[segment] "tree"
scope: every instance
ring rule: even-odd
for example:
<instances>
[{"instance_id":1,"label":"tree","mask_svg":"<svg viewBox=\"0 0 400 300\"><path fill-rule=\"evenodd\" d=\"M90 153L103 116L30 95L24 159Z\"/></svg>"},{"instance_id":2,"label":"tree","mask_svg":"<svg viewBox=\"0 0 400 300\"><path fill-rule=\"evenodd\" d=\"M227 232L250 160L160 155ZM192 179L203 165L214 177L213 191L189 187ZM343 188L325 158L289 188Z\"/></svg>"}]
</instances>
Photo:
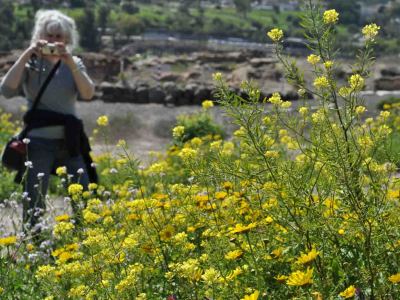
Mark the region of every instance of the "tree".
<instances>
[{"instance_id":1,"label":"tree","mask_svg":"<svg viewBox=\"0 0 400 300\"><path fill-rule=\"evenodd\" d=\"M240 14L242 14L245 18L247 17L247 13L251 10L251 0L235 0L233 1L236 8L236 11Z\"/></svg>"},{"instance_id":2,"label":"tree","mask_svg":"<svg viewBox=\"0 0 400 300\"><path fill-rule=\"evenodd\" d=\"M341 23L346 24L359 24L360 20L360 5L357 1L339 0L332 0L327 2L329 8L333 8L340 12L340 19Z\"/></svg>"},{"instance_id":3,"label":"tree","mask_svg":"<svg viewBox=\"0 0 400 300\"><path fill-rule=\"evenodd\" d=\"M10 50L13 46L13 42L12 44L14 33L14 25L15 21L14 10L13 5L11 1L5 1L0 7L0 21L1 19L0 26L0 50Z\"/></svg>"},{"instance_id":4,"label":"tree","mask_svg":"<svg viewBox=\"0 0 400 300\"><path fill-rule=\"evenodd\" d=\"M134 1L130 0L122 0L120 4L121 10L129 14L135 14L139 12L139 7L135 5Z\"/></svg>"},{"instance_id":5,"label":"tree","mask_svg":"<svg viewBox=\"0 0 400 300\"><path fill-rule=\"evenodd\" d=\"M77 18L77 24L81 40L81 46L87 50L96 51L100 48L100 38L99 33L97 29L95 19L95 15L92 8L86 7L84 10L84 15Z\"/></svg>"},{"instance_id":6,"label":"tree","mask_svg":"<svg viewBox=\"0 0 400 300\"><path fill-rule=\"evenodd\" d=\"M120 19L116 21L116 26L117 32L119 32L123 34L127 37L127 39L132 35L141 33L143 29L143 25L141 21L137 16L127 15L123 15Z\"/></svg>"},{"instance_id":7,"label":"tree","mask_svg":"<svg viewBox=\"0 0 400 300\"><path fill-rule=\"evenodd\" d=\"M104 35L106 27L107 27L109 15L110 13L110 7L106 4L101 4L98 10L97 20L98 28L99 26L101 30L101 34Z\"/></svg>"}]
</instances>

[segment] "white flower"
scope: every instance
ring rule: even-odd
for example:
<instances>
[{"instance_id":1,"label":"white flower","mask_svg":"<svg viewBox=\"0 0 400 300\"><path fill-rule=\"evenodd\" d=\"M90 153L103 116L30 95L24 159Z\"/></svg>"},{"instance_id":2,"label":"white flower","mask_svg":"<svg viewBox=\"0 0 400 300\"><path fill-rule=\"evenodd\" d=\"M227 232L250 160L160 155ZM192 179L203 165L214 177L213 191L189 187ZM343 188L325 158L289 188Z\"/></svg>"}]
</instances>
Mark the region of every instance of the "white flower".
<instances>
[{"instance_id":1,"label":"white flower","mask_svg":"<svg viewBox=\"0 0 400 300\"><path fill-rule=\"evenodd\" d=\"M33 165L31 161L26 161L25 164L25 166L29 168L33 168Z\"/></svg>"},{"instance_id":2,"label":"white flower","mask_svg":"<svg viewBox=\"0 0 400 300\"><path fill-rule=\"evenodd\" d=\"M113 174L118 173L118 170L114 168L111 168L109 171L110 174Z\"/></svg>"},{"instance_id":3,"label":"white flower","mask_svg":"<svg viewBox=\"0 0 400 300\"><path fill-rule=\"evenodd\" d=\"M29 138L25 138L22 140L24 144L29 144L30 143L30 139Z\"/></svg>"},{"instance_id":4,"label":"white flower","mask_svg":"<svg viewBox=\"0 0 400 300\"><path fill-rule=\"evenodd\" d=\"M43 178L45 174L43 173L38 173L37 176L38 179L42 179Z\"/></svg>"},{"instance_id":5,"label":"white flower","mask_svg":"<svg viewBox=\"0 0 400 300\"><path fill-rule=\"evenodd\" d=\"M83 174L84 173L84 169L83 168L79 168L77 171L78 174Z\"/></svg>"},{"instance_id":6,"label":"white flower","mask_svg":"<svg viewBox=\"0 0 400 300\"><path fill-rule=\"evenodd\" d=\"M98 165L97 164L93 162L92 164L91 162L91 167L94 168Z\"/></svg>"}]
</instances>

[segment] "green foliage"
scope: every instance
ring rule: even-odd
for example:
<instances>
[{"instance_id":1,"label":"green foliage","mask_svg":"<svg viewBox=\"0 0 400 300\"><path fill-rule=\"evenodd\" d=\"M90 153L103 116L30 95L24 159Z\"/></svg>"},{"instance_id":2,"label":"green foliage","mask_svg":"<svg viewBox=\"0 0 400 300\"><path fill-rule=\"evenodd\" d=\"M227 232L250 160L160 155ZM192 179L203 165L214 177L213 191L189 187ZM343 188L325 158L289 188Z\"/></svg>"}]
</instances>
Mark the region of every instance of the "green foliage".
<instances>
[{"instance_id":1,"label":"green foliage","mask_svg":"<svg viewBox=\"0 0 400 300\"><path fill-rule=\"evenodd\" d=\"M143 24L140 19L137 15L133 15L125 14L119 17L121 18L115 22L115 25L117 29L117 31L127 36L128 37L131 35L137 34L141 33L144 27Z\"/></svg>"},{"instance_id":2,"label":"green foliage","mask_svg":"<svg viewBox=\"0 0 400 300\"><path fill-rule=\"evenodd\" d=\"M394 107L392 106L397 107L400 105L400 98L394 97L393 96L386 99L380 100L376 107L380 110L387 110L392 108Z\"/></svg>"},{"instance_id":3,"label":"green foliage","mask_svg":"<svg viewBox=\"0 0 400 300\"><path fill-rule=\"evenodd\" d=\"M225 137L227 135L224 131L221 126L216 123L208 112L202 110L202 112L190 114L182 115L178 116L176 126L184 126L184 135L182 139L180 139L181 142L185 142L194 138L195 137L203 137L208 135L215 136Z\"/></svg>"},{"instance_id":4,"label":"green foliage","mask_svg":"<svg viewBox=\"0 0 400 300\"><path fill-rule=\"evenodd\" d=\"M14 182L14 178L15 174L11 173L5 169L1 164L0 167L0 204L5 199L9 199L11 193L18 190L20 188ZM0 109L0 154L8 140L15 134L17 129L17 125L11 121L11 114L5 113Z\"/></svg>"},{"instance_id":5,"label":"green foliage","mask_svg":"<svg viewBox=\"0 0 400 300\"><path fill-rule=\"evenodd\" d=\"M82 15L76 19L78 29L80 36L80 45L87 50L96 51L100 48L100 38L98 30L96 25L95 14L92 8L86 7L84 10Z\"/></svg>"}]
</instances>

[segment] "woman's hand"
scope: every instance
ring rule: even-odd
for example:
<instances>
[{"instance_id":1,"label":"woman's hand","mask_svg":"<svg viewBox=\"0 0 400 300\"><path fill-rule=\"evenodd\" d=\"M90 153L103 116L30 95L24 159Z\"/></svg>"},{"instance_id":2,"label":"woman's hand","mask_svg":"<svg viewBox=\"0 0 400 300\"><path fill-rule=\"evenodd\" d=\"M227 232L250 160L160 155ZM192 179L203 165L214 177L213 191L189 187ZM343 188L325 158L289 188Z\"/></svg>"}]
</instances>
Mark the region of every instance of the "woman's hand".
<instances>
[{"instance_id":1,"label":"woman's hand","mask_svg":"<svg viewBox=\"0 0 400 300\"><path fill-rule=\"evenodd\" d=\"M58 55L63 63L72 68L76 67L72 54L69 52L66 46L63 42L56 42L54 43L57 48Z\"/></svg>"}]
</instances>

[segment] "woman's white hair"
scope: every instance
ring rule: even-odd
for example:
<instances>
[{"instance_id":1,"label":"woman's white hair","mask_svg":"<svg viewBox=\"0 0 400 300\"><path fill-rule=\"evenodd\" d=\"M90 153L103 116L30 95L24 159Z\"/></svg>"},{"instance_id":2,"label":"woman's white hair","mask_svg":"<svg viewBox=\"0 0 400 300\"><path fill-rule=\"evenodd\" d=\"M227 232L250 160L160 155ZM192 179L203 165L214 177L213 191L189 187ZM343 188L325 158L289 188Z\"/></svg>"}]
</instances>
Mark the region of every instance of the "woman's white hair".
<instances>
[{"instance_id":1,"label":"woman's white hair","mask_svg":"<svg viewBox=\"0 0 400 300\"><path fill-rule=\"evenodd\" d=\"M31 42L32 44L39 40L44 38L46 34L62 34L65 39L66 47L71 51L78 46L78 42L79 36L76 27L75 21L71 18L57 10L38 10L35 16L35 23L32 35Z\"/></svg>"}]
</instances>

